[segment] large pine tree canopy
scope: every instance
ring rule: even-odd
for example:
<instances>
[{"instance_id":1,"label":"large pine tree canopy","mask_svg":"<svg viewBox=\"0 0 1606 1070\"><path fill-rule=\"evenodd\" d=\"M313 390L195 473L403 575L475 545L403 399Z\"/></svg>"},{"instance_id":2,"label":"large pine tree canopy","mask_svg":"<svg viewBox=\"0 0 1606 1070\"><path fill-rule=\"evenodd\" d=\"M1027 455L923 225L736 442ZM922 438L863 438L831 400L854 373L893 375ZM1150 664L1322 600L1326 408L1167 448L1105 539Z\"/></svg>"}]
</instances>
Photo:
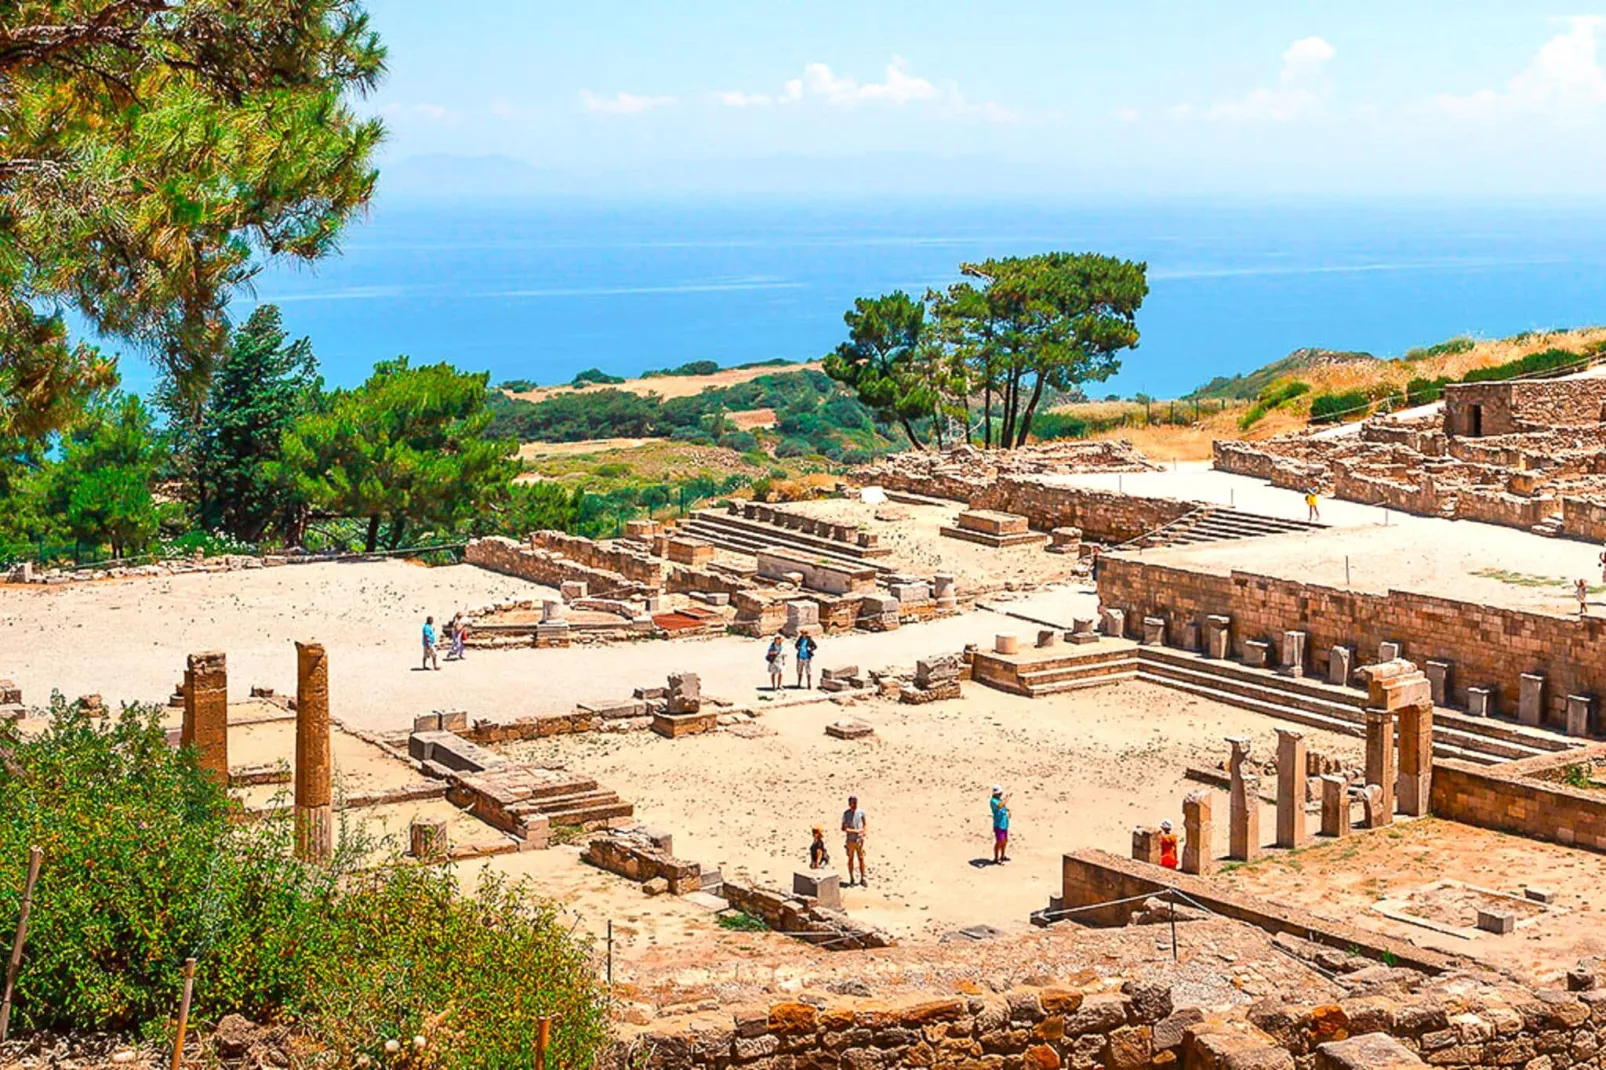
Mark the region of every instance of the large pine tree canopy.
<instances>
[{"instance_id":1,"label":"large pine tree canopy","mask_svg":"<svg viewBox=\"0 0 1606 1070\"><path fill-rule=\"evenodd\" d=\"M385 55L359 0L0 0L0 437L31 437L57 429L89 389L109 382L114 370L93 348L70 342L60 314L73 308L101 333L127 340L151 356L198 408L214 362L228 343L228 296L258 272L265 257L317 258L332 251L344 223L370 201L377 176L371 161L383 128L355 113L352 100L373 88L383 72Z\"/></svg>"}]
</instances>

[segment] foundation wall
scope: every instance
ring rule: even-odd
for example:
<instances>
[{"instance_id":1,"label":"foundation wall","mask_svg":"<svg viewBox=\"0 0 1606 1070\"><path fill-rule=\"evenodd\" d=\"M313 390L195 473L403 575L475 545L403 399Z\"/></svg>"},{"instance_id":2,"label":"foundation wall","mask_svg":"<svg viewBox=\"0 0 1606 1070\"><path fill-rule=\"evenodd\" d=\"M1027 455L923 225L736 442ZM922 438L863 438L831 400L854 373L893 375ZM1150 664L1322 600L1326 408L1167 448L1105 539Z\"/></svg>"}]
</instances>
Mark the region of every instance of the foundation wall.
<instances>
[{"instance_id":1,"label":"foundation wall","mask_svg":"<svg viewBox=\"0 0 1606 1070\"><path fill-rule=\"evenodd\" d=\"M1535 778L1536 771L1552 769L1580 759L1578 753L1561 756L1544 756L1486 768L1455 760L1441 760L1434 764L1430 810L1435 816L1458 822L1544 840L1606 852L1606 792L1572 788L1560 783ZM1606 747L1589 748L1594 756L1606 755Z\"/></svg>"},{"instance_id":2,"label":"foundation wall","mask_svg":"<svg viewBox=\"0 0 1606 1070\"><path fill-rule=\"evenodd\" d=\"M587 567L618 574L634 582L653 587L661 586L663 581L663 563L642 551L615 544L603 544L591 539L550 530L533 533L530 537L531 548L561 555Z\"/></svg>"},{"instance_id":3,"label":"foundation wall","mask_svg":"<svg viewBox=\"0 0 1606 1070\"><path fill-rule=\"evenodd\" d=\"M470 541L465 549L465 562L553 588L560 588L564 581L585 582L593 596L629 591L655 585L635 583L619 573L585 565L572 559L546 550L528 548L509 538L494 536Z\"/></svg>"},{"instance_id":4,"label":"foundation wall","mask_svg":"<svg viewBox=\"0 0 1606 1070\"><path fill-rule=\"evenodd\" d=\"M1376 651L1383 640L1403 643L1403 656L1420 664L1429 659L1454 662L1449 704L1465 705L1468 686L1496 687L1501 709L1517 710L1521 674L1538 673L1547 676L1546 725L1564 730L1567 694L1606 695L1606 619L1557 616L1493 607L1410 592L1364 593L1235 571L1227 575L1188 570L1114 555L1100 563L1099 594L1103 606L1126 609L1128 619L1155 616L1167 620L1167 636L1181 636L1189 622L1203 627L1205 615L1219 614L1231 616L1231 652L1241 657L1246 640L1276 640L1287 629L1308 632L1308 648L1320 654L1336 645L1353 645L1362 651Z\"/></svg>"},{"instance_id":5,"label":"foundation wall","mask_svg":"<svg viewBox=\"0 0 1606 1070\"><path fill-rule=\"evenodd\" d=\"M1061 527L1079 527L1087 538L1102 542L1125 542L1174 521L1198 508L1198 503L1166 498L1136 497L1117 493L1043 483L1026 477L1004 477L972 494L968 501L969 508L1024 515L1032 529L1047 531Z\"/></svg>"}]
</instances>

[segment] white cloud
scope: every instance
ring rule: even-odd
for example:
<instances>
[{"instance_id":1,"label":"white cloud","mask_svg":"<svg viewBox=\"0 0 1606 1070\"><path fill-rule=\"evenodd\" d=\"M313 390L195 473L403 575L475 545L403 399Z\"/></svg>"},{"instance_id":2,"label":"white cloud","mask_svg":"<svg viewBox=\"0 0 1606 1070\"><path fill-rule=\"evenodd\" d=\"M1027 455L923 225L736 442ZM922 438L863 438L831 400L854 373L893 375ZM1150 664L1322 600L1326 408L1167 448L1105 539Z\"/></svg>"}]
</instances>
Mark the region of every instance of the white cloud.
<instances>
[{"instance_id":1,"label":"white cloud","mask_svg":"<svg viewBox=\"0 0 1606 1070\"><path fill-rule=\"evenodd\" d=\"M1308 118L1320 112L1333 91L1326 69L1337 53L1336 49L1326 40L1317 35L1296 40L1282 55L1282 66L1275 86L1257 88L1242 97L1217 102L1203 109L1186 103L1169 109L1173 118L1184 120L1199 118L1217 122L1288 122Z\"/></svg>"},{"instance_id":2,"label":"white cloud","mask_svg":"<svg viewBox=\"0 0 1606 1070\"><path fill-rule=\"evenodd\" d=\"M1465 95L1439 94L1430 100L1430 109L1440 114L1463 119L1523 116L1543 116L1562 121L1586 119L1606 103L1606 76L1599 59L1599 32L1606 23L1606 17L1581 16L1566 19L1564 29L1541 46L1528 66L1509 81L1503 89L1484 89Z\"/></svg>"},{"instance_id":3,"label":"white cloud","mask_svg":"<svg viewBox=\"0 0 1606 1070\"><path fill-rule=\"evenodd\" d=\"M849 108L878 105L901 106L917 103L928 103L939 106L950 114L993 122L1012 122L1018 119L1013 111L995 102L970 103L952 84L946 89L940 88L929 79L911 72L905 58L894 55L884 70L883 80L862 83L850 75L837 74L827 63L815 62L806 65L801 77L787 80L778 94L752 93L736 90L717 93L715 97L724 106L738 108L797 103L807 99L820 101L831 106Z\"/></svg>"},{"instance_id":4,"label":"white cloud","mask_svg":"<svg viewBox=\"0 0 1606 1070\"><path fill-rule=\"evenodd\" d=\"M637 115L648 111L673 105L677 100L671 96L644 96L621 91L610 97L602 97L586 89L582 89L579 94L584 107L591 112L619 115Z\"/></svg>"},{"instance_id":5,"label":"white cloud","mask_svg":"<svg viewBox=\"0 0 1606 1070\"><path fill-rule=\"evenodd\" d=\"M1120 107L1115 110L1113 114L1116 119L1125 123L1134 123L1141 120L1141 113L1138 109L1131 107Z\"/></svg>"}]
</instances>

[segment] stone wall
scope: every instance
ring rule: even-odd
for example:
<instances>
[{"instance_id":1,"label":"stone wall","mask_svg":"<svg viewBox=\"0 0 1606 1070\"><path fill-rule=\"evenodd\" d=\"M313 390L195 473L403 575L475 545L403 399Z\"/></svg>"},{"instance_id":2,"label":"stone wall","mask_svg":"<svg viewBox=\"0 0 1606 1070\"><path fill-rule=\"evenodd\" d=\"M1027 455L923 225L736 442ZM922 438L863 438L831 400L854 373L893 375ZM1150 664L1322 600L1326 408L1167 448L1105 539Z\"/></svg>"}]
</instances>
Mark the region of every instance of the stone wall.
<instances>
[{"instance_id":1,"label":"stone wall","mask_svg":"<svg viewBox=\"0 0 1606 1070\"><path fill-rule=\"evenodd\" d=\"M726 880L721 895L734 907L761 919L773 930L832 951L848 951L892 946L891 936L869 925L855 920L844 912L823 907L811 898Z\"/></svg>"},{"instance_id":2,"label":"stone wall","mask_svg":"<svg viewBox=\"0 0 1606 1070\"><path fill-rule=\"evenodd\" d=\"M567 581L585 582L593 594L617 594L638 589L637 585L619 573L587 566L570 558L541 549L532 549L506 537L493 536L469 541L465 550L465 562L556 589Z\"/></svg>"},{"instance_id":3,"label":"stone wall","mask_svg":"<svg viewBox=\"0 0 1606 1070\"><path fill-rule=\"evenodd\" d=\"M603 1067L642 1070L878 1070L896 1067L966 1067L978 1070L1406 1070L1422 1067L1570 1070L1606 1065L1606 990L1530 990L1481 978L1459 977L1423 984L1406 971L1378 968L1390 979L1325 1002L1292 1003L1277 999L1207 1011L1181 1002L1180 991L1160 983L1127 981L1120 991L1083 991L1074 987L1018 988L997 994L953 996L897 1006L794 1000L737 1008L726 1022L705 1022L678 1031L664 1027L617 1044L602 1057Z\"/></svg>"},{"instance_id":4,"label":"stone wall","mask_svg":"<svg viewBox=\"0 0 1606 1070\"><path fill-rule=\"evenodd\" d=\"M1575 497L1564 497L1561 502L1563 517L1563 528L1568 535L1593 542L1606 542L1606 501Z\"/></svg>"},{"instance_id":5,"label":"stone wall","mask_svg":"<svg viewBox=\"0 0 1606 1070\"><path fill-rule=\"evenodd\" d=\"M1173 888L1216 914L1251 924L1271 934L1288 933L1313 942L1434 973L1448 969L1451 957L1400 940L1316 916L1306 911L1217 886L1210 880L1096 850L1080 850L1063 855L1061 901L1063 910L1106 904L1114 904L1066 916L1078 923L1104 926L1125 924L1142 908L1143 898Z\"/></svg>"},{"instance_id":6,"label":"stone wall","mask_svg":"<svg viewBox=\"0 0 1606 1070\"><path fill-rule=\"evenodd\" d=\"M530 548L543 550L560 555L585 566L620 575L633 582L656 588L663 585L663 562L631 544L619 542L601 542L552 530L544 530L530 535Z\"/></svg>"},{"instance_id":7,"label":"stone wall","mask_svg":"<svg viewBox=\"0 0 1606 1070\"><path fill-rule=\"evenodd\" d=\"M1546 725L1564 730L1567 694L1606 696L1606 620L1547 615L1401 591L1379 594L1327 587L1238 571L1225 575L1183 569L1129 557L1111 556L1101 562L1098 585L1103 606L1126 609L1129 620L1155 615L1167 621L1166 635L1180 638L1190 622L1202 626L1206 615L1231 616L1231 651L1242 657L1245 640L1272 640L1288 630L1304 630L1316 659L1336 645L1352 645L1363 651L1376 651L1383 640L1403 643L1402 655L1420 664L1431 659L1452 662L1451 703L1465 706L1467 686L1495 687L1501 709L1517 710L1521 674L1537 672L1546 676Z\"/></svg>"},{"instance_id":8,"label":"stone wall","mask_svg":"<svg viewBox=\"0 0 1606 1070\"><path fill-rule=\"evenodd\" d=\"M1018 514L1027 517L1031 528L1042 532L1062 527L1079 527L1086 538L1109 543L1126 542L1176 520L1200 507L1199 503L1166 498L1138 497L1112 492L1046 483L1027 477L1002 477L991 484L976 490L967 501L971 509Z\"/></svg>"},{"instance_id":9,"label":"stone wall","mask_svg":"<svg viewBox=\"0 0 1606 1070\"><path fill-rule=\"evenodd\" d=\"M1574 762L1606 756L1606 747L1591 747L1589 751L1540 756L1485 768L1457 760L1440 760L1434 765L1430 811L1436 816L1463 823L1599 851L1606 851L1606 791L1573 788L1557 781L1541 779L1536 775Z\"/></svg>"},{"instance_id":10,"label":"stone wall","mask_svg":"<svg viewBox=\"0 0 1606 1070\"><path fill-rule=\"evenodd\" d=\"M1450 385L1445 388L1444 430L1451 435L1471 435L1474 429L1472 405L1481 406L1481 435L1502 435L1540 427L1577 426L1601 423L1601 404L1606 401L1606 379L1567 378L1541 381L1509 381Z\"/></svg>"}]
</instances>

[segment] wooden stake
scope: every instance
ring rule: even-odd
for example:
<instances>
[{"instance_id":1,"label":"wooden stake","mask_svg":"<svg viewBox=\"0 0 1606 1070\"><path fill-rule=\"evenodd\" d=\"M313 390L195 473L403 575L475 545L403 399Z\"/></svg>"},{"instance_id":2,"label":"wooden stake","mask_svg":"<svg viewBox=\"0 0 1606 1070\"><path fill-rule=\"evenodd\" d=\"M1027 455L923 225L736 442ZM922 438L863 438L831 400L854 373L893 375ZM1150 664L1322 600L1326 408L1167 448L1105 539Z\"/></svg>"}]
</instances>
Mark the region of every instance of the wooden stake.
<instances>
[{"instance_id":1,"label":"wooden stake","mask_svg":"<svg viewBox=\"0 0 1606 1070\"><path fill-rule=\"evenodd\" d=\"M187 1022L191 1005L196 961L194 957L186 959L183 969L183 988L172 1060L172 1070L180 1070L187 1028Z\"/></svg>"},{"instance_id":2,"label":"wooden stake","mask_svg":"<svg viewBox=\"0 0 1606 1070\"><path fill-rule=\"evenodd\" d=\"M21 904L18 925L7 967L3 994L0 998L0 1043L6 1039L15 983L19 970L27 933L27 927L35 886L42 862L42 848L33 845L30 849L28 870Z\"/></svg>"},{"instance_id":3,"label":"wooden stake","mask_svg":"<svg viewBox=\"0 0 1606 1070\"><path fill-rule=\"evenodd\" d=\"M546 1054L550 1038L550 1028L551 1018L543 1016L538 1021L538 1027L535 1064L535 1070L545 1070L546 1062Z\"/></svg>"}]
</instances>

